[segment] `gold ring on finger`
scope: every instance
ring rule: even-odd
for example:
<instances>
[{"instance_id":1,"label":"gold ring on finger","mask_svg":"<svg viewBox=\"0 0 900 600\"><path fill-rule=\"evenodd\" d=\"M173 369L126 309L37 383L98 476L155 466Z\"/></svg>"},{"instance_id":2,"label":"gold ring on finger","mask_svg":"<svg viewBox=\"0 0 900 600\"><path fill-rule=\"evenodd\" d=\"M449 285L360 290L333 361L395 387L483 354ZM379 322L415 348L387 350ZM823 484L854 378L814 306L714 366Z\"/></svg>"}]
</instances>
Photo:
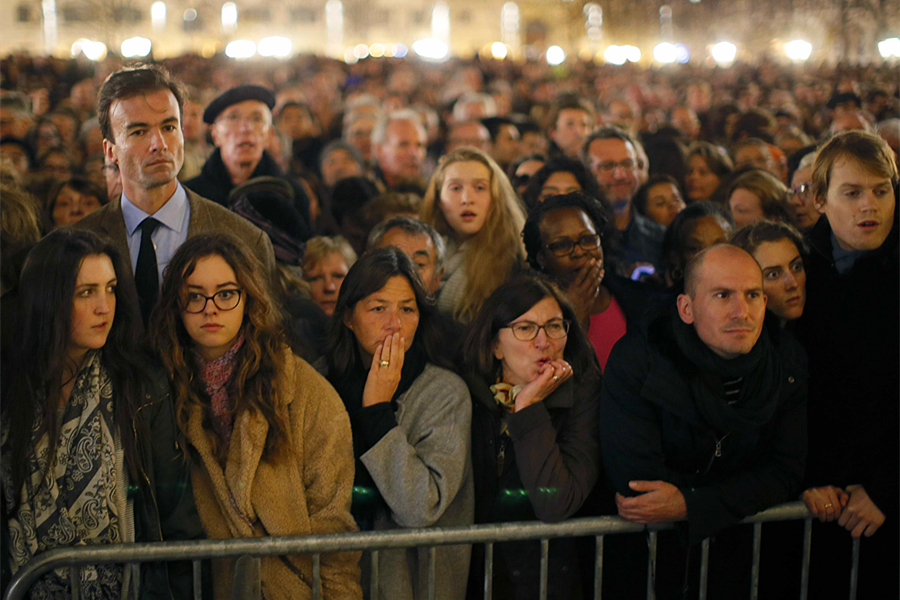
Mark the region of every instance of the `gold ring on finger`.
<instances>
[{"instance_id":1,"label":"gold ring on finger","mask_svg":"<svg viewBox=\"0 0 900 600\"><path fill-rule=\"evenodd\" d=\"M381 368L385 368L389 366L390 365L389 361L382 360L381 362L380 360L380 366Z\"/></svg>"},{"instance_id":2,"label":"gold ring on finger","mask_svg":"<svg viewBox=\"0 0 900 600\"><path fill-rule=\"evenodd\" d=\"M829 503L825 505L826 510L828 508L830 508L834 505L831 503Z\"/></svg>"}]
</instances>

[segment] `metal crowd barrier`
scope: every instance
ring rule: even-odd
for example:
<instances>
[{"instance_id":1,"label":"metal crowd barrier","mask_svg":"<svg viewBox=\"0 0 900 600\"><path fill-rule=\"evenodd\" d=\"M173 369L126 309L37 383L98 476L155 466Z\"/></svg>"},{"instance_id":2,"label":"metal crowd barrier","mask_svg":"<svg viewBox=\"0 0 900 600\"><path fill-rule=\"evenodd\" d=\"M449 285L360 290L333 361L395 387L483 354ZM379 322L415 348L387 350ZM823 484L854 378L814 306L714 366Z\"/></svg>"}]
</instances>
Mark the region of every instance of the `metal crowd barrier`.
<instances>
[{"instance_id":1,"label":"metal crowd barrier","mask_svg":"<svg viewBox=\"0 0 900 600\"><path fill-rule=\"evenodd\" d=\"M313 554L312 599L321 600L319 565L321 553L370 550L372 557L371 590L374 599L378 585L378 551L382 549L417 547L430 547L428 598L433 600L435 589L435 546L485 543L485 600L492 600L493 543L537 539L541 540L540 599L546 600L550 538L595 536L596 545L594 599L601 600L604 536L649 531L649 543L647 600L656 600L652 584L658 531L672 528L671 524L652 526L636 524L614 516L572 519L560 523L520 522L448 528L405 529L324 535L105 545L58 548L39 555L23 567L10 582L5 600L24 600L30 586L41 576L52 569L69 567L72 586L72 600L79 600L78 571L79 566L114 563L127 564L151 562L193 560L194 600L202 600L200 581L201 559L247 557L239 563L236 578L241 586L258 587L258 562L248 557ZM805 519L800 600L807 600L811 543L812 517L803 502L794 502L774 507L742 520L754 528L750 599L757 600L762 528L762 523ZM709 540L703 540L701 550L700 585L699 600L707 599ZM859 539L854 539L850 577L850 600L855 600L858 575Z\"/></svg>"}]
</instances>

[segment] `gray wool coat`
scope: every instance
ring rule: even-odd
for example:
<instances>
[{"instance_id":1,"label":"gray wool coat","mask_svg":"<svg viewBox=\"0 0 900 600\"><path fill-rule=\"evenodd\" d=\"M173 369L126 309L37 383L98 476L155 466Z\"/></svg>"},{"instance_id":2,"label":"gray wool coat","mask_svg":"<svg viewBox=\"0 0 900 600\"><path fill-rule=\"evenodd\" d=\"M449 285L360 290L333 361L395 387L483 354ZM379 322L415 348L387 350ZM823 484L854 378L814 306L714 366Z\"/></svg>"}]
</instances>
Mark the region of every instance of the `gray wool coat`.
<instances>
[{"instance_id":1,"label":"gray wool coat","mask_svg":"<svg viewBox=\"0 0 900 600\"><path fill-rule=\"evenodd\" d=\"M406 393L398 398L397 425L361 457L390 510L390 515L382 515L375 521L375 529L383 530L400 528L448 527L472 524L474 519L474 491L471 462L471 402L468 389L462 377L429 363ZM428 548L381 550L379 556L379 600L410 600L427 598L428 580ZM436 600L461 600L465 598L471 546L441 546L436 549ZM362 560L364 572L369 570L369 555Z\"/></svg>"}]
</instances>

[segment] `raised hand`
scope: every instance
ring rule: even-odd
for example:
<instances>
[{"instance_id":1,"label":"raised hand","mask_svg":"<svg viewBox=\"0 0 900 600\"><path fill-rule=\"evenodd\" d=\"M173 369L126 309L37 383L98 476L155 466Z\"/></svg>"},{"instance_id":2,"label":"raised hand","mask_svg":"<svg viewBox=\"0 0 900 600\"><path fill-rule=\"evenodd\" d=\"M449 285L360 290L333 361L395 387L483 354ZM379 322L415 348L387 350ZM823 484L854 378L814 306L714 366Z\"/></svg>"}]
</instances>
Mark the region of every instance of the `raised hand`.
<instances>
[{"instance_id":1,"label":"raised hand","mask_svg":"<svg viewBox=\"0 0 900 600\"><path fill-rule=\"evenodd\" d=\"M364 389L362 401L363 407L390 401L399 386L405 353L405 342L403 336L399 332L386 337L383 343L379 344L374 354Z\"/></svg>"},{"instance_id":2,"label":"raised hand","mask_svg":"<svg viewBox=\"0 0 900 600\"><path fill-rule=\"evenodd\" d=\"M564 360L550 361L542 366L536 379L525 385L516 397L515 404L515 411L517 412L533 404L541 401L551 394L557 387L573 375L572 367Z\"/></svg>"}]
</instances>

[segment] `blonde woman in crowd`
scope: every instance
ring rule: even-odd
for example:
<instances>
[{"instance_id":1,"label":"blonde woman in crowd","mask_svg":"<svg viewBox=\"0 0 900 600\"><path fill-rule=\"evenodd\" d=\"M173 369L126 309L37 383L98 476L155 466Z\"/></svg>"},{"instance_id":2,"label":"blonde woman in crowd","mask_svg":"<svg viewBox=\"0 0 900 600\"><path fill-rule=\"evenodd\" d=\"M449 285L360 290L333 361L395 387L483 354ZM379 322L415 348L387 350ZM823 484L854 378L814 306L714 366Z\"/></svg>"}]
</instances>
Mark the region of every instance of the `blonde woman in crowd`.
<instances>
[{"instance_id":1,"label":"blonde woman in crowd","mask_svg":"<svg viewBox=\"0 0 900 600\"><path fill-rule=\"evenodd\" d=\"M301 265L304 280L310 285L313 300L329 317L333 314L337 300L339 291L349 269L357 261L357 255L348 242L342 236L333 237L319 236L308 240Z\"/></svg>"},{"instance_id":2,"label":"blonde woman in crowd","mask_svg":"<svg viewBox=\"0 0 900 600\"><path fill-rule=\"evenodd\" d=\"M437 298L437 308L464 323L471 321L487 297L508 278L523 260L524 252L520 236L526 217L507 178L496 162L483 152L470 148L459 148L442 157L427 189L422 208L422 219L447 238L447 254L444 277Z\"/></svg>"}]
</instances>

